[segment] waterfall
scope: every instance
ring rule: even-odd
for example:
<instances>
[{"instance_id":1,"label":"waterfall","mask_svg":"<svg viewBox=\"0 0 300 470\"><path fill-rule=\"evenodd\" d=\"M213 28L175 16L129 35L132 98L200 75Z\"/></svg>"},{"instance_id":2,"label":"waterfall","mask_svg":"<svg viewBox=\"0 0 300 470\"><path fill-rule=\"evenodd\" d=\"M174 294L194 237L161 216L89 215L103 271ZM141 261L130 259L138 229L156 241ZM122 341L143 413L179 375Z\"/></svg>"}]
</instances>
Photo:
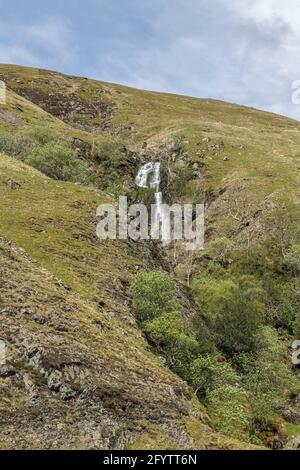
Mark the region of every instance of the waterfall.
<instances>
[{"instance_id":1,"label":"waterfall","mask_svg":"<svg viewBox=\"0 0 300 470\"><path fill-rule=\"evenodd\" d=\"M155 194L160 194L160 185L161 181L160 174L160 162L149 162L140 168L136 177L135 182L138 187L145 188L155 189Z\"/></svg>"},{"instance_id":2,"label":"waterfall","mask_svg":"<svg viewBox=\"0 0 300 470\"><path fill-rule=\"evenodd\" d=\"M138 172L137 176L136 177L135 182L138 187L145 188L149 188L150 186L149 182L149 178L154 169L154 164L150 162L142 166Z\"/></svg>"},{"instance_id":3,"label":"waterfall","mask_svg":"<svg viewBox=\"0 0 300 470\"><path fill-rule=\"evenodd\" d=\"M160 190L161 179L160 172L160 162L148 162L140 168L136 177L135 182L138 187L145 188L154 189L155 191L154 197L156 209L155 210L155 217L157 223L161 224L163 218L163 209L162 211L163 204L163 200L162 193ZM162 237L164 240L164 235Z\"/></svg>"},{"instance_id":4,"label":"waterfall","mask_svg":"<svg viewBox=\"0 0 300 470\"><path fill-rule=\"evenodd\" d=\"M150 187L156 190L156 193L159 193L161 180L160 175L160 162L157 162L153 164L153 172L152 179L150 182Z\"/></svg>"}]
</instances>

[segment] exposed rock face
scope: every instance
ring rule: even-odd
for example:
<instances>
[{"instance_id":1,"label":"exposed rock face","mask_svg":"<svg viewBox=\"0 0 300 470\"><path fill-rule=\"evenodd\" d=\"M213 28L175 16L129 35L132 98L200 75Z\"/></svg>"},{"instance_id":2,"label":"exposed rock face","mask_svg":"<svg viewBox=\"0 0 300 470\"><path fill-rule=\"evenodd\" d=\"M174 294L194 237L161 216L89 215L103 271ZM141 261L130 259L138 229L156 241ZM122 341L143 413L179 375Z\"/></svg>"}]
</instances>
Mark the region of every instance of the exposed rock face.
<instances>
[{"instance_id":1,"label":"exposed rock face","mask_svg":"<svg viewBox=\"0 0 300 470\"><path fill-rule=\"evenodd\" d=\"M128 324L126 335L129 339L124 342L124 333L118 319L105 319L93 305L59 285L54 276L42 269L22 250L2 240L0 244L0 294L1 339L6 345L6 359L0 370L0 447L5 448L32 449L65 448L122 449L149 433L163 435L165 440L178 448L209 448L233 446L231 442L223 438L219 440L211 430L201 422L201 414L193 407L186 385L164 367L150 351L135 324ZM196 420L203 431L202 442L193 439L184 423L190 419Z\"/></svg>"},{"instance_id":2,"label":"exposed rock face","mask_svg":"<svg viewBox=\"0 0 300 470\"><path fill-rule=\"evenodd\" d=\"M104 129L110 127L112 117L114 113L114 106L112 101L106 98L106 90L102 87L96 87L94 93L89 98L85 97L85 82L83 79L80 86L73 87L71 80L58 73L50 73L51 81L41 70L41 75L37 81L29 87L25 86L25 82L13 76L9 77L3 77L8 85L14 89L17 94L36 104L49 113L67 123L73 123L78 122L88 130L94 129ZM18 116L8 111L0 110L0 117L11 123L20 125L22 122Z\"/></svg>"},{"instance_id":3,"label":"exposed rock face","mask_svg":"<svg viewBox=\"0 0 300 470\"><path fill-rule=\"evenodd\" d=\"M123 448L132 441L148 422L159 425L168 424L171 434L176 438L177 420L194 412L185 385L160 365L159 360L146 351L147 346L135 326L128 334L140 343L138 347L127 344L125 357L117 320L108 322L88 304L57 285L51 275L41 271L36 264L20 255L16 250L1 244L0 251L1 302L0 306L1 326L1 338L7 345L6 363L1 369L0 385L2 404L0 417L2 433L0 440L4 439L7 445L18 448L89 447L101 449ZM184 438L187 444L193 445L186 431ZM132 362L128 369L124 362ZM100 323L93 324L97 316ZM148 361L142 354L143 348Z\"/></svg>"}]
</instances>

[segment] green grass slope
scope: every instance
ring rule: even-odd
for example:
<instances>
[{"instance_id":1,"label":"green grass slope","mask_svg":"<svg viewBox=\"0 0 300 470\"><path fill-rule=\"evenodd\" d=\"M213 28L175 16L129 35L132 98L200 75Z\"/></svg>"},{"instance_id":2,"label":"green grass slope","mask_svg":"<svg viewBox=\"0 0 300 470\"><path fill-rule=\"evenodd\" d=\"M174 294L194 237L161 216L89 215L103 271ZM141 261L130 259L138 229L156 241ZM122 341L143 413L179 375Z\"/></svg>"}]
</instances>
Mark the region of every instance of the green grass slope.
<instances>
[{"instance_id":1,"label":"green grass slope","mask_svg":"<svg viewBox=\"0 0 300 470\"><path fill-rule=\"evenodd\" d=\"M0 443L2 448L95 448L108 449L129 447L148 448L151 442L153 447L170 448L235 448L243 445L215 434L201 420L201 416L192 403L186 385L165 368L149 348L130 312L124 286L137 267L147 267L138 254L127 254L125 245L117 242L101 244L95 237L93 224L94 206L104 199L96 191L68 183L55 182L23 164L0 154L0 191L1 195L0 284L1 339L7 343L7 365L0 370L0 416L1 424ZM196 438L190 430L190 425L199 431Z\"/></svg>"},{"instance_id":2,"label":"green grass slope","mask_svg":"<svg viewBox=\"0 0 300 470\"><path fill-rule=\"evenodd\" d=\"M0 447L33 448L66 446L70 448L150 448L232 448L248 447L217 434L205 424L192 404L185 384L167 368L149 347L132 314L128 286L139 270L167 270L182 284L188 284L187 290L182 287L182 298L188 318L197 310L210 321L211 307L202 291L202 285L208 286L212 296L223 295L216 288L240 282L244 275L257 291L264 289L265 324L272 328L281 345L287 349L297 331L293 326L296 316L300 318L298 274L285 271L285 260L292 247L300 245L300 123L277 115L218 101L149 92L44 70L0 64L0 79L5 81L8 87L7 104L0 106L0 187L1 282L0 314L3 319L3 336L8 343L13 372L11 377L0 377L1 395L0 416L4 427L13 419L9 434L0 435ZM133 201L150 197L135 188L134 177L140 164L152 159L162 161L163 190L165 199L171 202L206 203L206 243L203 251L187 255L179 244L164 251L156 244L113 241L104 243L96 238L96 208L101 203L114 201L116 196L126 194ZM27 165L28 155L37 144L41 149L47 139L63 142L75 151L83 167L80 182L66 182L53 180ZM277 431L287 410L274 409L275 418L267 416L265 426L257 441L267 443ZM41 400L47 404L41 419L37 412ZM55 421L53 427L42 431L49 416ZM25 433L25 423L30 420L32 433ZM281 355L282 364L288 364L290 359Z\"/></svg>"}]
</instances>

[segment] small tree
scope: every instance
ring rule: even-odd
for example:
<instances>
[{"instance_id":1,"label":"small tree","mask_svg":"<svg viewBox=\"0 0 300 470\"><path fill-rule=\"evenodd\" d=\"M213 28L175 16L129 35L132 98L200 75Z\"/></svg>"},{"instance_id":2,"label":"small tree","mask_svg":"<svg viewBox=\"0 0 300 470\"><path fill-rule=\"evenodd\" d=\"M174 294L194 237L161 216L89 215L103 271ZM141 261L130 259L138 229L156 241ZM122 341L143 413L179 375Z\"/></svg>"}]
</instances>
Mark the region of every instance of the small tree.
<instances>
[{"instance_id":1,"label":"small tree","mask_svg":"<svg viewBox=\"0 0 300 470\"><path fill-rule=\"evenodd\" d=\"M199 397L205 398L209 392L211 392L217 388L227 385L234 385L240 380L237 374L228 362L222 361L216 356L206 355L195 360L191 366L190 373L191 383L195 391Z\"/></svg>"},{"instance_id":2,"label":"small tree","mask_svg":"<svg viewBox=\"0 0 300 470\"><path fill-rule=\"evenodd\" d=\"M246 391L240 385L242 380L228 362L221 360L216 356L207 356L198 358L194 361L190 369L190 373L191 383L198 396L205 404L209 410L213 426L219 431L230 436L240 437L243 434L248 434L250 415L250 407Z\"/></svg>"},{"instance_id":3,"label":"small tree","mask_svg":"<svg viewBox=\"0 0 300 470\"><path fill-rule=\"evenodd\" d=\"M189 367L191 363L199 354L199 345L196 339L185 332L186 328L185 323L178 312L170 312L160 315L159 317L143 322L143 329L149 341L154 344L157 350L166 360L169 367L170 367L186 380L190 379Z\"/></svg>"},{"instance_id":4,"label":"small tree","mask_svg":"<svg viewBox=\"0 0 300 470\"><path fill-rule=\"evenodd\" d=\"M141 321L153 319L161 314L180 310L180 305L176 298L178 294L178 288L176 282L170 278L167 274L160 272L140 272L135 278L130 288L130 292L133 298L135 312Z\"/></svg>"},{"instance_id":5,"label":"small tree","mask_svg":"<svg viewBox=\"0 0 300 470\"><path fill-rule=\"evenodd\" d=\"M159 272L141 272L136 277L130 289L131 294L134 302L134 308L138 318L140 319L142 328L148 340L166 360L168 366L186 380L189 381L189 368L191 363L200 353L200 349L199 344L195 337L188 333L186 323L180 312L181 308L179 301L177 300L178 290L176 282L170 278L167 274Z\"/></svg>"},{"instance_id":6,"label":"small tree","mask_svg":"<svg viewBox=\"0 0 300 470\"><path fill-rule=\"evenodd\" d=\"M260 311L256 302L247 298L240 289L235 296L231 296L223 300L221 308L221 312L217 317L215 321L215 329L218 343L221 350L228 356L233 356L242 353L257 353L259 346L259 340L258 335L262 322L262 312Z\"/></svg>"},{"instance_id":7,"label":"small tree","mask_svg":"<svg viewBox=\"0 0 300 470\"><path fill-rule=\"evenodd\" d=\"M79 179L83 170L83 166L77 156L76 152L64 144L59 142L51 141L45 145L35 147L31 155L27 160L27 163L39 170L51 178L56 180L71 181L75 181Z\"/></svg>"}]
</instances>

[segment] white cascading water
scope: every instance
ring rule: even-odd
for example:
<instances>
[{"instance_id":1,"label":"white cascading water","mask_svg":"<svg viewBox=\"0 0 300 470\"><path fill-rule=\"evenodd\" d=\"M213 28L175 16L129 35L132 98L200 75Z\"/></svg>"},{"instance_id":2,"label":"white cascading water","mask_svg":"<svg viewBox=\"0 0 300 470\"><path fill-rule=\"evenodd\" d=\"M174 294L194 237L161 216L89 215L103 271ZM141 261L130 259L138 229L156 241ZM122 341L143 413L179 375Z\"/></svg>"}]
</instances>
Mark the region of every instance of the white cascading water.
<instances>
[{"instance_id":1,"label":"white cascading water","mask_svg":"<svg viewBox=\"0 0 300 470\"><path fill-rule=\"evenodd\" d=\"M150 162L149 162L140 168L136 177L135 182L138 187L145 188L150 188L149 178L151 173L153 173L154 169L154 163Z\"/></svg>"},{"instance_id":2,"label":"white cascading water","mask_svg":"<svg viewBox=\"0 0 300 470\"><path fill-rule=\"evenodd\" d=\"M156 221L161 224L163 216L162 206L163 202L162 193L160 190L161 179L160 174L160 162L149 162L140 168L136 177L135 182L138 187L145 188L154 189L155 191L154 197L156 209L155 213Z\"/></svg>"}]
</instances>

